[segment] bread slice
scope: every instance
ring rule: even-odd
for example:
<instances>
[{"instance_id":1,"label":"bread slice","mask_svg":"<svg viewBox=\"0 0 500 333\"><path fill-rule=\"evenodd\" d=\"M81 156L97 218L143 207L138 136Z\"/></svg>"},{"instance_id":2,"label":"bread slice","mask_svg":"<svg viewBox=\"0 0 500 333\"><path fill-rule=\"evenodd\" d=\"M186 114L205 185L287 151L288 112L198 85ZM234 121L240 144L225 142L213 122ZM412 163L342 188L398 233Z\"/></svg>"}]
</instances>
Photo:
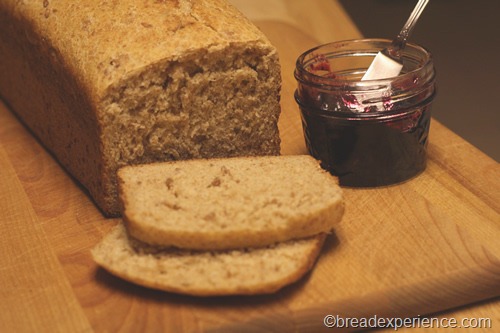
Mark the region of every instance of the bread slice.
<instances>
[{"instance_id":1,"label":"bread slice","mask_svg":"<svg viewBox=\"0 0 500 333\"><path fill-rule=\"evenodd\" d=\"M343 197L336 179L320 167L318 161L308 155L300 156L267 156L183 161L124 167L118 172L120 195L124 209L123 216L131 236L149 244L201 250L217 250L248 247L258 247L293 239L302 238L329 231L340 221L344 211Z\"/></svg>"},{"instance_id":2,"label":"bread slice","mask_svg":"<svg viewBox=\"0 0 500 333\"><path fill-rule=\"evenodd\" d=\"M162 249L141 243L129 237L123 224L118 224L92 251L93 258L98 264L111 273L128 281L144 286L171 292L200 296L257 294L272 293L298 280L312 268L319 254L325 238L325 233L305 239L290 241L259 249L246 249L223 251L197 251L173 249Z\"/></svg>"}]
</instances>

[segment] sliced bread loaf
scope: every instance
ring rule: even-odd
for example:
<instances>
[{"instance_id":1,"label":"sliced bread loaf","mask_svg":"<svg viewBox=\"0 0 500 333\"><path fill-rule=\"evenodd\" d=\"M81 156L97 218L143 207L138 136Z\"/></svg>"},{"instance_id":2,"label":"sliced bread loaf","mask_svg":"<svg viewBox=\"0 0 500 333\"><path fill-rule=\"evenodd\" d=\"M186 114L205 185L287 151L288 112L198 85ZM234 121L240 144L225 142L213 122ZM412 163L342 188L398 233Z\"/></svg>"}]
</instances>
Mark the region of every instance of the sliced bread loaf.
<instances>
[{"instance_id":1,"label":"sliced bread loaf","mask_svg":"<svg viewBox=\"0 0 500 333\"><path fill-rule=\"evenodd\" d=\"M83 185L106 215L119 215L116 170L125 165L194 158L279 154L280 141L277 123L280 112L279 96L281 84L280 69L277 51L260 30L225 0L99 1L31 1L1 0L0 8L0 94L43 144L74 177Z\"/></svg>"},{"instance_id":2,"label":"sliced bread loaf","mask_svg":"<svg viewBox=\"0 0 500 333\"><path fill-rule=\"evenodd\" d=\"M127 167L120 169L118 173L120 196L123 207L123 217L131 236L149 244L201 250L215 250L264 246L293 239L302 238L329 231L341 219L344 209L342 194L335 178L321 168L316 160L307 155L301 156L272 156L180 161Z\"/></svg>"},{"instance_id":3,"label":"sliced bread loaf","mask_svg":"<svg viewBox=\"0 0 500 333\"><path fill-rule=\"evenodd\" d=\"M325 233L305 239L286 242L264 248L221 251L197 251L173 249L162 249L145 244L129 237L124 227L121 223L107 235L92 251L93 258L99 265L113 274L131 282L148 287L173 292L201 296L272 293L291 283L296 281L311 269L315 262L320 251L325 238Z\"/></svg>"}]
</instances>

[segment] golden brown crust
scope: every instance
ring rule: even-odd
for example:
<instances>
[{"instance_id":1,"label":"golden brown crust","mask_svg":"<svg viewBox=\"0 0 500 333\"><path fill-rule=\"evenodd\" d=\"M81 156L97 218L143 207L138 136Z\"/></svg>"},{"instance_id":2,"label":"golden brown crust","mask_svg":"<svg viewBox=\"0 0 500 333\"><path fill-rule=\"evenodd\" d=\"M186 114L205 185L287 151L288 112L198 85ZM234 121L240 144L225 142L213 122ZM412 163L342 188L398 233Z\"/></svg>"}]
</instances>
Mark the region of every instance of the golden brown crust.
<instances>
[{"instance_id":1,"label":"golden brown crust","mask_svg":"<svg viewBox=\"0 0 500 333\"><path fill-rule=\"evenodd\" d=\"M215 48L224 48L231 43L260 43L267 47L268 42L265 36L238 11L224 0L191 1L187 0L137 1L103 1L99 0L81 1L23 1L7 0L2 6L6 12L31 25L29 28L36 43L50 43L71 72L82 82L82 86L88 88L87 92L95 102L103 97L107 88L131 73L153 63L166 59L175 60L191 50Z\"/></svg>"}]
</instances>

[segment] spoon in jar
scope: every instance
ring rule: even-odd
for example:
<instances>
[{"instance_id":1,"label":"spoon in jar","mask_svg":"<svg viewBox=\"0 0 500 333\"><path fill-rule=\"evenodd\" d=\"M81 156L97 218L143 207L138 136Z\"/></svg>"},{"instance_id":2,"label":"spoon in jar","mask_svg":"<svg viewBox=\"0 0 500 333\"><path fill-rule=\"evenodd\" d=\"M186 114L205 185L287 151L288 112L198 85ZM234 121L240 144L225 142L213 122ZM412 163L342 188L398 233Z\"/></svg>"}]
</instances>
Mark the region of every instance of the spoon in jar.
<instances>
[{"instance_id":1,"label":"spoon in jar","mask_svg":"<svg viewBox=\"0 0 500 333\"><path fill-rule=\"evenodd\" d=\"M376 56L361 80L370 80L381 79L398 76L403 67L402 58L402 51L406 44L406 42L414 27L418 19L429 1L430 0L419 0L406 23L396 38L394 39L389 47L379 52Z\"/></svg>"}]
</instances>

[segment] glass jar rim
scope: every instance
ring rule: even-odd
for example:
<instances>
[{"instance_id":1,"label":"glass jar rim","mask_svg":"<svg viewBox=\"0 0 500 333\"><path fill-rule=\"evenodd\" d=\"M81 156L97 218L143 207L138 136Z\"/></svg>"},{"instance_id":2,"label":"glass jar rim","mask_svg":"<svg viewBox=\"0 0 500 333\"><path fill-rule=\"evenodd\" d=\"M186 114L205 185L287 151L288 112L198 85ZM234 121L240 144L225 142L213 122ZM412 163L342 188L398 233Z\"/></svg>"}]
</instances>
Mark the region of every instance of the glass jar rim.
<instances>
[{"instance_id":1,"label":"glass jar rim","mask_svg":"<svg viewBox=\"0 0 500 333\"><path fill-rule=\"evenodd\" d=\"M424 68L431 66L433 61L431 52L423 46L413 43L406 43L405 50L412 49L423 55L422 62L418 68L397 76L383 79L367 80L363 81L355 80L346 80L318 75L306 70L304 61L307 56L313 54L319 50L327 47L336 46L342 47L349 44L358 45L363 43L367 44L371 43L373 44L377 43L389 46L392 41L388 39L378 38L367 38L363 39L354 39L338 41L319 45L304 52L296 59L296 68L294 74L297 81L304 81L304 78L310 78L308 84L319 87L332 86L344 87L351 86L357 88L364 88L368 89L391 85L396 78L402 80L409 79ZM366 53L375 53L384 49L381 48L366 50ZM353 46L352 52L361 52L364 50L357 50Z\"/></svg>"}]
</instances>

